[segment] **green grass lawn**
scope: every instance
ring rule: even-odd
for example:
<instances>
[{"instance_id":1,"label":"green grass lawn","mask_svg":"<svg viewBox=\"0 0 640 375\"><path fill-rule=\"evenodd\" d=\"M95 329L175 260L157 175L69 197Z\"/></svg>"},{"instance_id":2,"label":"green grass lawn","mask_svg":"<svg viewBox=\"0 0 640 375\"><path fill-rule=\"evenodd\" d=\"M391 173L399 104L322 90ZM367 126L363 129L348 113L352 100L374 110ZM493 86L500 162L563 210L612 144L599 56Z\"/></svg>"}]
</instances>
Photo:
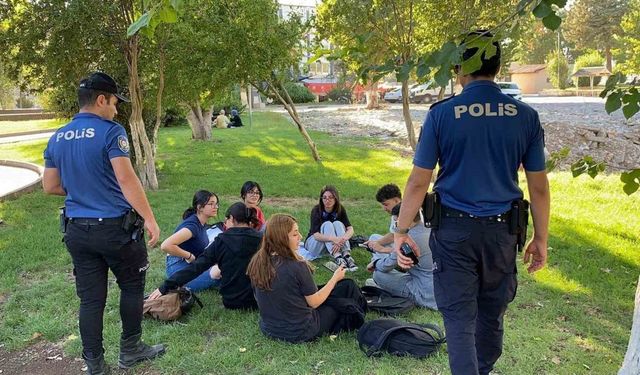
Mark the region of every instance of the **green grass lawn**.
<instances>
[{"instance_id":1,"label":"green grass lawn","mask_svg":"<svg viewBox=\"0 0 640 375\"><path fill-rule=\"evenodd\" d=\"M636 281L640 272L640 194L628 198L622 191L618 175L572 178L568 172L551 173L552 211L549 267L532 276L520 271L518 294L506 315L504 353L497 365L498 374L614 374L620 366L628 343ZM161 129L157 163L161 189L148 194L165 239L173 231L196 189L205 188L221 194L221 213L238 198L241 184L248 179L259 181L266 196L262 206L267 216L276 212L289 212L299 219L302 233L309 229L309 211L316 201L322 184L336 184L357 234L383 233L388 227L388 217L373 198L378 186L393 181L404 187L412 162L372 138L343 138L312 132L324 161L315 164L295 127L277 113L255 113L253 127L216 131L212 142L191 141L188 127ZM332 374L449 374L446 350L427 360L389 357L369 360L359 351L355 334L343 334L334 340L327 337L313 343L293 345L267 339L258 331L258 313L225 311L215 290L199 294L205 304L174 324L144 321L144 336L148 342L165 342L170 346L165 356L145 366L164 374ZM80 356L77 322L77 300L71 274L71 262L57 231L57 209L63 199L37 192L0 204L0 216L6 223L0 227L0 302L0 343L11 349L26 347L36 332L52 342L64 342L67 353ZM119 336L118 288L113 282L105 314L105 344L108 362L115 363ZM12 158L41 163L45 140L0 146L0 158ZM164 255L159 249L150 250L151 267L146 284L149 292L159 285L164 276ZM438 313L416 308L404 320L442 323ZM368 252L354 249L355 261L363 267L368 260ZM317 268L316 281L323 284L331 274L322 267ZM369 274L362 270L349 275L362 284Z\"/></svg>"},{"instance_id":2,"label":"green grass lawn","mask_svg":"<svg viewBox=\"0 0 640 375\"><path fill-rule=\"evenodd\" d=\"M0 121L0 135L4 134L8 134L22 132L39 130L56 129L64 125L69 120L61 119L46 119L42 120L20 121Z\"/></svg>"}]
</instances>

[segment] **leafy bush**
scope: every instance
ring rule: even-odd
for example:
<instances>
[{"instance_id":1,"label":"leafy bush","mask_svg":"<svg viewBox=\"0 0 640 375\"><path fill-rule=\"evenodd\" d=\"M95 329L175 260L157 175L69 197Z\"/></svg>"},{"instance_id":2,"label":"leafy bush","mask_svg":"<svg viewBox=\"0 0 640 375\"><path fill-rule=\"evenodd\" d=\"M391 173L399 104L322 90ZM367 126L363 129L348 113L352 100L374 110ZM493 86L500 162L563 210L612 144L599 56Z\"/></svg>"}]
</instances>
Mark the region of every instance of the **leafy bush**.
<instances>
[{"instance_id":1,"label":"leafy bush","mask_svg":"<svg viewBox=\"0 0 640 375\"><path fill-rule=\"evenodd\" d=\"M16 101L16 107L19 108L33 108L35 104L34 102L35 101L30 98L25 96L20 96Z\"/></svg>"},{"instance_id":2,"label":"leafy bush","mask_svg":"<svg viewBox=\"0 0 640 375\"><path fill-rule=\"evenodd\" d=\"M166 127L181 126L188 125L187 120L183 110L182 112L179 108L171 107L167 107L164 115L162 119L162 125Z\"/></svg>"},{"instance_id":3,"label":"leafy bush","mask_svg":"<svg viewBox=\"0 0 640 375\"><path fill-rule=\"evenodd\" d=\"M218 114L221 109L224 109L228 116L232 108L233 109L237 109L239 113L243 112L246 106L242 105L240 94L240 89L239 85L235 85L233 88L216 94L213 99L213 113L214 117Z\"/></svg>"},{"instance_id":4,"label":"leafy bush","mask_svg":"<svg viewBox=\"0 0 640 375\"><path fill-rule=\"evenodd\" d=\"M604 58L600 54L597 50L591 50L577 58L574 67L574 73L578 70L585 67L603 67L605 62ZM590 87L590 77L579 77L578 82L578 87ZM599 84L601 77L594 77L594 86Z\"/></svg>"},{"instance_id":5,"label":"leafy bush","mask_svg":"<svg viewBox=\"0 0 640 375\"><path fill-rule=\"evenodd\" d=\"M569 75L568 63L566 57L561 53L558 59L558 54L552 51L547 57L547 69L549 76L551 82L554 88L560 89L564 89L568 87Z\"/></svg>"},{"instance_id":6,"label":"leafy bush","mask_svg":"<svg viewBox=\"0 0 640 375\"><path fill-rule=\"evenodd\" d=\"M284 86L291 98L294 103L304 103L313 102L315 99L315 95L312 94L307 87L301 84L296 83L292 82L285 82ZM270 98L275 102L280 103L276 96L269 92ZM284 93L280 91L280 95L284 97Z\"/></svg>"},{"instance_id":7,"label":"leafy bush","mask_svg":"<svg viewBox=\"0 0 640 375\"><path fill-rule=\"evenodd\" d=\"M327 95L327 99L338 102L349 103L351 102L352 94L351 90L345 86L336 87L329 91Z\"/></svg>"}]
</instances>

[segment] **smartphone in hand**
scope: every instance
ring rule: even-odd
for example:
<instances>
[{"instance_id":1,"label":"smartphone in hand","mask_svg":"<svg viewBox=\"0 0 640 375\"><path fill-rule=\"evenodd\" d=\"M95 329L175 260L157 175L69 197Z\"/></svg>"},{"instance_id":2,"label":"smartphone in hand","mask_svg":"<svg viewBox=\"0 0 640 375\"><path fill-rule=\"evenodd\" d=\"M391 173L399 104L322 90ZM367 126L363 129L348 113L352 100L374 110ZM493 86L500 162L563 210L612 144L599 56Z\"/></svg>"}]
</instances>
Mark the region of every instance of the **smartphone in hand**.
<instances>
[{"instance_id":1,"label":"smartphone in hand","mask_svg":"<svg viewBox=\"0 0 640 375\"><path fill-rule=\"evenodd\" d=\"M358 244L358 246L363 248L372 253L374 253L374 250L372 249L367 245L363 243L359 243L361 244Z\"/></svg>"}]
</instances>

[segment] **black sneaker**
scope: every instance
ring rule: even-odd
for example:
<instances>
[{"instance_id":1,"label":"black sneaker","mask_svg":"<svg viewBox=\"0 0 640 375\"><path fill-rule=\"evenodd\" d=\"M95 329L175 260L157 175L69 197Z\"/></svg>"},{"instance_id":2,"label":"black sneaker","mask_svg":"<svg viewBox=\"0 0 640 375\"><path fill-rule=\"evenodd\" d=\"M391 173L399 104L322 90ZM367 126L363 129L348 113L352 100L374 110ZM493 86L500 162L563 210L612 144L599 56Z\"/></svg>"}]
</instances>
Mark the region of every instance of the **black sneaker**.
<instances>
[{"instance_id":1,"label":"black sneaker","mask_svg":"<svg viewBox=\"0 0 640 375\"><path fill-rule=\"evenodd\" d=\"M349 268L347 260L342 256L336 256L334 260L336 264L338 267L341 266L347 269Z\"/></svg>"},{"instance_id":2,"label":"black sneaker","mask_svg":"<svg viewBox=\"0 0 640 375\"><path fill-rule=\"evenodd\" d=\"M351 254L347 254L343 256L343 258L346 262L346 267L349 271L354 272L358 270L358 268L354 260L350 255Z\"/></svg>"}]
</instances>

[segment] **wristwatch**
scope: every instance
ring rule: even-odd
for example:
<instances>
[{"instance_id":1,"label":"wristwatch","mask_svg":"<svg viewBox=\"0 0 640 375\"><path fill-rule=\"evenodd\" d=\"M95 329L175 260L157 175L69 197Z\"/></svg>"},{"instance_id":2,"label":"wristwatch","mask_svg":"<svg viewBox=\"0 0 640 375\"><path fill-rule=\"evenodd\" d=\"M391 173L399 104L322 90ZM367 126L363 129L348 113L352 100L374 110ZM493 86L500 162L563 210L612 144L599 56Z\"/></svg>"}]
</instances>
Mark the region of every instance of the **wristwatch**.
<instances>
[{"instance_id":1,"label":"wristwatch","mask_svg":"<svg viewBox=\"0 0 640 375\"><path fill-rule=\"evenodd\" d=\"M399 234L407 234L409 230L409 228L400 228L398 227L398 223L396 220L393 230L393 232Z\"/></svg>"}]
</instances>

